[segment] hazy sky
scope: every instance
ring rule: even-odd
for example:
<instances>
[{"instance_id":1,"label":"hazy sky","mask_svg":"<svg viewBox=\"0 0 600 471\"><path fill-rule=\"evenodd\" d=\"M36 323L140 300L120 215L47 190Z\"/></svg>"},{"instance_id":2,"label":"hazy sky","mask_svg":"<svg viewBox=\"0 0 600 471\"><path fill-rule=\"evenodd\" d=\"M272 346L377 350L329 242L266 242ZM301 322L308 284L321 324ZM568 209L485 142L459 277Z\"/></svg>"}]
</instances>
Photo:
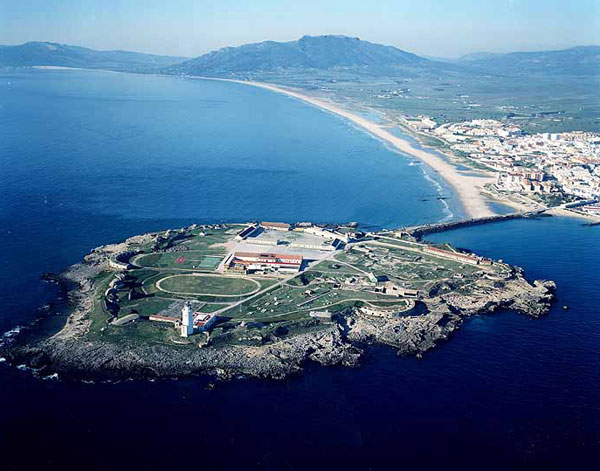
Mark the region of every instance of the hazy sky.
<instances>
[{"instance_id":1,"label":"hazy sky","mask_svg":"<svg viewBox=\"0 0 600 471\"><path fill-rule=\"evenodd\" d=\"M280 0L0 0L0 44L17 44L34 40L76 44L98 49L124 49L163 54L195 56L223 46L266 40L294 40L305 34L343 34L396 46L409 51L430 56L454 56L477 51L501 52L561 48L577 45L600 44L600 0Z\"/></svg>"}]
</instances>

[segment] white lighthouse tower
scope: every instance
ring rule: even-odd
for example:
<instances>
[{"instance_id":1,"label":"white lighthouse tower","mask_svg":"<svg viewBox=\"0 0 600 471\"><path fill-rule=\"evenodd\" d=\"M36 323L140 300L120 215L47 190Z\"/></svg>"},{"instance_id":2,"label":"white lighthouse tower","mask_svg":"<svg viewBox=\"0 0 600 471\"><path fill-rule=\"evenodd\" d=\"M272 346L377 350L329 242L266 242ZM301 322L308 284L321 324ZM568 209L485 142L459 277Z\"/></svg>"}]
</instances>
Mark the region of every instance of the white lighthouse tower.
<instances>
[{"instance_id":1,"label":"white lighthouse tower","mask_svg":"<svg viewBox=\"0 0 600 471\"><path fill-rule=\"evenodd\" d=\"M193 334L194 330L193 321L193 312L190 306L186 303L182 310L182 314L181 337L187 337Z\"/></svg>"}]
</instances>

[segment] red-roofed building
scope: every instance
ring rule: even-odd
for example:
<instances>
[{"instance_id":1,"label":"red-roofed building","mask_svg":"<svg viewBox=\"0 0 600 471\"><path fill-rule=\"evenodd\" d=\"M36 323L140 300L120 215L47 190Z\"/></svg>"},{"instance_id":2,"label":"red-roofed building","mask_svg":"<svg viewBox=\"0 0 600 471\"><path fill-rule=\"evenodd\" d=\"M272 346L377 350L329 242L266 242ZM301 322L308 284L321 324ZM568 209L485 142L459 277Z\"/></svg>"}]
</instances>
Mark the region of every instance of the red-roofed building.
<instances>
[{"instance_id":1,"label":"red-roofed building","mask_svg":"<svg viewBox=\"0 0 600 471\"><path fill-rule=\"evenodd\" d=\"M194 312L194 316L193 325L195 330L202 331L206 331L216 322L217 318L215 314L210 313Z\"/></svg>"},{"instance_id":2,"label":"red-roofed building","mask_svg":"<svg viewBox=\"0 0 600 471\"><path fill-rule=\"evenodd\" d=\"M256 253L252 252L235 252L235 253L229 264L228 268L235 270L243 270L249 272L269 270L273 270L281 272L294 273L300 270L303 260L303 256L299 254Z\"/></svg>"},{"instance_id":3,"label":"red-roofed building","mask_svg":"<svg viewBox=\"0 0 600 471\"><path fill-rule=\"evenodd\" d=\"M462 263L466 263L474 265L490 265L492 264L491 260L480 257L474 255L461 253L443 249L431 246L428 246L423 250L427 253L438 256L450 259Z\"/></svg>"}]
</instances>

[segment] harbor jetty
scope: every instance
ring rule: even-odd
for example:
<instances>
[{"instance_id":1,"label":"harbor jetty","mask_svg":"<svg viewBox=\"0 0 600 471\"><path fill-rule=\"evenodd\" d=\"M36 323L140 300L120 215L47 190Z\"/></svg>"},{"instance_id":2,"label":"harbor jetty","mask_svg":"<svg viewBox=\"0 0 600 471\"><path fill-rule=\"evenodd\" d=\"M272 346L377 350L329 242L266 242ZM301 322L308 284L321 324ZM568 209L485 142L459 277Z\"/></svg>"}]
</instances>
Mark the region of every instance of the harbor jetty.
<instances>
[{"instance_id":1,"label":"harbor jetty","mask_svg":"<svg viewBox=\"0 0 600 471\"><path fill-rule=\"evenodd\" d=\"M422 225L409 227L401 229L401 232L406 233L418 240L428 234L437 233L460 228L492 223L515 219L534 218L541 215L545 212L544 208L540 210L517 212L501 215L489 216L477 218L473 218L456 221Z\"/></svg>"}]
</instances>

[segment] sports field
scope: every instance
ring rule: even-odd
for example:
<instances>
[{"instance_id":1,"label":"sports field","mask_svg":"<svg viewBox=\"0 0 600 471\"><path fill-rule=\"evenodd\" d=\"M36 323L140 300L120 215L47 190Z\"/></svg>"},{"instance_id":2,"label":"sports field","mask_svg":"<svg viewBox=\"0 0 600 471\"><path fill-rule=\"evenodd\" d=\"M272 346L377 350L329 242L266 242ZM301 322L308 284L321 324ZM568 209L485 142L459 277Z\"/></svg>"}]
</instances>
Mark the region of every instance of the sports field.
<instances>
[{"instance_id":1,"label":"sports field","mask_svg":"<svg viewBox=\"0 0 600 471\"><path fill-rule=\"evenodd\" d=\"M221 261L222 257L209 256L205 256L201 262L200 263L198 267L202 269L212 269L214 270L218 266Z\"/></svg>"},{"instance_id":2,"label":"sports field","mask_svg":"<svg viewBox=\"0 0 600 471\"><path fill-rule=\"evenodd\" d=\"M230 297L236 297L242 295L249 295L258 291L261 286L257 281L247 278L206 275L190 274L175 274L162 279L156 283L156 287L160 290L169 293L187 295L196 295Z\"/></svg>"},{"instance_id":3,"label":"sports field","mask_svg":"<svg viewBox=\"0 0 600 471\"><path fill-rule=\"evenodd\" d=\"M145 254L136 258L135 263L140 266L144 267L163 268L190 269L211 270L216 270L223 256L215 255L210 255L196 251L187 251L180 253L173 252L171 253L157 253Z\"/></svg>"}]
</instances>

